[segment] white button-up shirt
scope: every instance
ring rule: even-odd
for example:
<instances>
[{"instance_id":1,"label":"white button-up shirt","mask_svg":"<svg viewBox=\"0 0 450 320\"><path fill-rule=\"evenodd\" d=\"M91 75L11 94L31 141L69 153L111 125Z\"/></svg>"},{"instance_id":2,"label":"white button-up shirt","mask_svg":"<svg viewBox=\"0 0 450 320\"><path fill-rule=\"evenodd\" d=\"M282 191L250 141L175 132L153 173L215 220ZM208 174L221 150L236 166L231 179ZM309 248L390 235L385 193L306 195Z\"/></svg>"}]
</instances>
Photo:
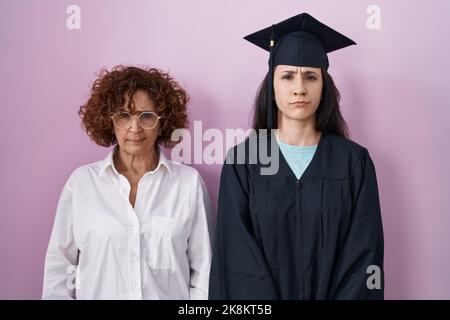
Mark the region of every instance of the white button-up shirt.
<instances>
[{"instance_id":1,"label":"white button-up shirt","mask_svg":"<svg viewBox=\"0 0 450 320\"><path fill-rule=\"evenodd\" d=\"M208 192L200 175L195 169L167 159L161 151L157 169L145 174L139 181L134 209L129 201L130 185L127 179L115 170L112 151L105 160L80 167L73 172L64 187L59 200L54 224L45 260L43 299L207 299L211 253L209 226L211 212Z\"/></svg>"}]
</instances>

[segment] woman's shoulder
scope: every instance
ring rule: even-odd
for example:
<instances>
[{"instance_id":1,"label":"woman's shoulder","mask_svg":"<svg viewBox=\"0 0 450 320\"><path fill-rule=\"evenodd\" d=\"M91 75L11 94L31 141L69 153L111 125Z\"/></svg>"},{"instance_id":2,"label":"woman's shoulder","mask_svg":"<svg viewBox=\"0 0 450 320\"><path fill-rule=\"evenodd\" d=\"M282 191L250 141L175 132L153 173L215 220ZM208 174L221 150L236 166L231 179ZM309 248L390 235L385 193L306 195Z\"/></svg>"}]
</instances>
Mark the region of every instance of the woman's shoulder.
<instances>
[{"instance_id":1,"label":"woman's shoulder","mask_svg":"<svg viewBox=\"0 0 450 320\"><path fill-rule=\"evenodd\" d=\"M366 147L355 141L349 138L342 137L335 134L328 134L324 136L324 141L328 148L332 148L332 151L339 152L350 154L360 155L368 151Z\"/></svg>"},{"instance_id":2,"label":"woman's shoulder","mask_svg":"<svg viewBox=\"0 0 450 320\"><path fill-rule=\"evenodd\" d=\"M345 163L349 170L351 173L359 164L364 165L368 160L371 161L369 152L368 148L357 142L351 139L339 136L332 134L328 134L324 142L323 154L326 158L330 159L332 163L344 164Z\"/></svg>"},{"instance_id":3,"label":"woman's shoulder","mask_svg":"<svg viewBox=\"0 0 450 320\"><path fill-rule=\"evenodd\" d=\"M186 182L187 183L192 182L203 181L203 180L199 171L195 168L191 166L172 160L167 159L167 161L170 167L171 175L172 173L172 178L178 179L182 182Z\"/></svg>"},{"instance_id":4,"label":"woman's shoulder","mask_svg":"<svg viewBox=\"0 0 450 320\"><path fill-rule=\"evenodd\" d=\"M74 184L80 181L86 182L96 178L100 178L102 173L107 169L108 165L105 159L97 161L81 165L75 168L69 175L67 182L69 184Z\"/></svg>"}]
</instances>

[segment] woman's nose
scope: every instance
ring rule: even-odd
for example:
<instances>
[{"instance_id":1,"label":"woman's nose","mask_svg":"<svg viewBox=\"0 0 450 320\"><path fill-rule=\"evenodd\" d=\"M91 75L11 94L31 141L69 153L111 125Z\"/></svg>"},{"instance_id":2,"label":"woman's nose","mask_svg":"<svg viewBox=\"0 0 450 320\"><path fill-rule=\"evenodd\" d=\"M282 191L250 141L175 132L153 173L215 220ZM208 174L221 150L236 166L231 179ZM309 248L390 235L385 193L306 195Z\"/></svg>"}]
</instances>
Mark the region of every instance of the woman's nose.
<instances>
[{"instance_id":1,"label":"woman's nose","mask_svg":"<svg viewBox=\"0 0 450 320\"><path fill-rule=\"evenodd\" d=\"M300 95L302 96L307 94L307 90L304 82L300 76L299 79L295 82L294 95Z\"/></svg>"},{"instance_id":2,"label":"woman's nose","mask_svg":"<svg viewBox=\"0 0 450 320\"><path fill-rule=\"evenodd\" d=\"M133 132L137 132L141 130L139 123L139 122L138 118L134 117L131 121L130 127L129 130Z\"/></svg>"}]
</instances>

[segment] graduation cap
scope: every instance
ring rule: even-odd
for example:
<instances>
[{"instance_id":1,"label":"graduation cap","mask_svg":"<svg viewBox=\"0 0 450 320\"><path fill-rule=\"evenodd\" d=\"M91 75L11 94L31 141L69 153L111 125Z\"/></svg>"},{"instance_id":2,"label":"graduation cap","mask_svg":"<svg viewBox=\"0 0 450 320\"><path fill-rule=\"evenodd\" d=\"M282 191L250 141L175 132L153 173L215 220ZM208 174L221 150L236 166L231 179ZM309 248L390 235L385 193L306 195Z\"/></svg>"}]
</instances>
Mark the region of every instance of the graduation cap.
<instances>
[{"instance_id":1,"label":"graduation cap","mask_svg":"<svg viewBox=\"0 0 450 320\"><path fill-rule=\"evenodd\" d=\"M327 53L352 45L357 43L317 20L307 13L302 13L281 22L246 36L243 38L261 48L270 52L269 60L268 93L268 98L267 129L273 128L273 112L272 103L273 81L273 71L275 66L280 65L288 65L320 68L327 70L329 65Z\"/></svg>"}]
</instances>

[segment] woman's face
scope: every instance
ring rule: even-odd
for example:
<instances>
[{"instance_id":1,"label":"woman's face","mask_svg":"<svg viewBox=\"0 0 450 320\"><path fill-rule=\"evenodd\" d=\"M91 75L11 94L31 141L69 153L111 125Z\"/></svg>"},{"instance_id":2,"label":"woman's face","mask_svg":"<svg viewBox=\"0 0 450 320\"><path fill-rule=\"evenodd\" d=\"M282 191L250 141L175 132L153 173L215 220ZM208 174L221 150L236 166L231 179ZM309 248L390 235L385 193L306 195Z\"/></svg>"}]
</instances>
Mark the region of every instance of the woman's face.
<instances>
[{"instance_id":1,"label":"woman's face","mask_svg":"<svg viewBox=\"0 0 450 320\"><path fill-rule=\"evenodd\" d=\"M278 107L278 119L285 118L285 119L302 121L307 120L314 119L315 113L320 103L323 84L322 74L320 68L305 67L301 67L285 65L279 65L275 67L274 76L274 94L276 103Z\"/></svg>"},{"instance_id":2,"label":"woman's face","mask_svg":"<svg viewBox=\"0 0 450 320\"><path fill-rule=\"evenodd\" d=\"M152 129L144 129L140 126L137 118L133 118L128 128L118 128L114 125L115 135L120 149L124 152L130 155L139 156L145 155L155 148L155 141L156 141L160 131L160 121L158 121L156 126ZM134 109L133 111L127 108L128 100L129 100L128 95L126 95L124 104L119 111L126 111L133 115L138 116L141 112L148 111L155 112L155 105L146 92L142 90L137 90L133 97L134 105Z\"/></svg>"}]
</instances>

